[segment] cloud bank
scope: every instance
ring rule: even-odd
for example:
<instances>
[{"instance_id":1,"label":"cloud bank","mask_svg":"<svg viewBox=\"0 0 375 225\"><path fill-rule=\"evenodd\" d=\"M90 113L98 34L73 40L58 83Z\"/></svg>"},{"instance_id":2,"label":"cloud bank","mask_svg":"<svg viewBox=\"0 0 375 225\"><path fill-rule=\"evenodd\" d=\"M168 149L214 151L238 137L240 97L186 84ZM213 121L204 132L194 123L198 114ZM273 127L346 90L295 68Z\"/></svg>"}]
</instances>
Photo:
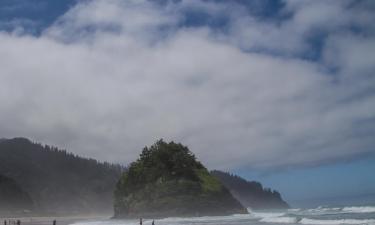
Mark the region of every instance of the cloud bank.
<instances>
[{"instance_id":1,"label":"cloud bank","mask_svg":"<svg viewBox=\"0 0 375 225\"><path fill-rule=\"evenodd\" d=\"M160 138L184 143L205 163L211 168L233 169L247 167L262 169L299 166L312 166L336 161L352 159L375 153L375 49L374 4L370 1L285 1L275 19L260 19L236 1L168 1L163 4L147 1L93 0L79 3L68 11L37 37L19 32L0 32L0 137L26 136L36 141L57 145L78 154L112 162L128 163L135 159L142 148ZM189 21L193 16L206 22L196 25Z\"/></svg>"}]
</instances>

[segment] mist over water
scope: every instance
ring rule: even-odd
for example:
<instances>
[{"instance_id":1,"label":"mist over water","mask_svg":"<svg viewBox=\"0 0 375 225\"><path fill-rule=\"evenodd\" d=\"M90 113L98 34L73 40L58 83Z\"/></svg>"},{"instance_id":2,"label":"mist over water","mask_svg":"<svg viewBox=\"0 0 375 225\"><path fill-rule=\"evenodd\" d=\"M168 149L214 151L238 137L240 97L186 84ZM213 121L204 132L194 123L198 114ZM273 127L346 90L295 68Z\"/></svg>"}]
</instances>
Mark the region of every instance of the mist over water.
<instances>
[{"instance_id":1,"label":"mist over water","mask_svg":"<svg viewBox=\"0 0 375 225\"><path fill-rule=\"evenodd\" d=\"M375 225L375 206L350 206L346 207L321 207L310 209L295 209L266 211L253 211L249 209L249 214L225 216L207 217L183 218L168 218L155 220L155 225L247 225L286 224L326 225L338 225L342 224L355 225ZM139 220L92 220L74 223L74 225L135 225L139 224ZM143 220L143 225L151 225L152 221L147 219Z\"/></svg>"}]
</instances>

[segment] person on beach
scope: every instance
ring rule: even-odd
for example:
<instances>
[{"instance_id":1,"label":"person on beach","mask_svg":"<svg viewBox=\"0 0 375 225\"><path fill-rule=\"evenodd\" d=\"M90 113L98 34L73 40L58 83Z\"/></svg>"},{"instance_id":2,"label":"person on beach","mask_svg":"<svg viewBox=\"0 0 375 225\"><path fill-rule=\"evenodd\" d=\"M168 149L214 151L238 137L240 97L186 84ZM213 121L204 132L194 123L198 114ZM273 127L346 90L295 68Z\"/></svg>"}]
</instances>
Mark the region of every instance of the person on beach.
<instances>
[{"instance_id":1,"label":"person on beach","mask_svg":"<svg viewBox=\"0 0 375 225\"><path fill-rule=\"evenodd\" d=\"M53 220L53 225L56 225L56 220Z\"/></svg>"},{"instance_id":2,"label":"person on beach","mask_svg":"<svg viewBox=\"0 0 375 225\"><path fill-rule=\"evenodd\" d=\"M155 225L154 220L152 221L152 225Z\"/></svg>"},{"instance_id":3,"label":"person on beach","mask_svg":"<svg viewBox=\"0 0 375 225\"><path fill-rule=\"evenodd\" d=\"M142 218L140 218L140 225L142 225Z\"/></svg>"}]
</instances>

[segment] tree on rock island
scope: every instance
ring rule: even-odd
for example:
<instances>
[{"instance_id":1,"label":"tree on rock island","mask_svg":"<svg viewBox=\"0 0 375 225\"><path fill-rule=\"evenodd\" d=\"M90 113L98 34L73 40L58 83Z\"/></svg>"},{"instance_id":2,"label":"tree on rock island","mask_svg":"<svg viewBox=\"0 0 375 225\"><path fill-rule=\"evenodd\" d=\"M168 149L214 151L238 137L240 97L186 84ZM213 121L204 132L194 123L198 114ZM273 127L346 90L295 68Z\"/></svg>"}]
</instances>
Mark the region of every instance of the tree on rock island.
<instances>
[{"instance_id":1,"label":"tree on rock island","mask_svg":"<svg viewBox=\"0 0 375 225\"><path fill-rule=\"evenodd\" d=\"M172 142L167 143L162 140L158 140L153 146L144 148L138 160L130 164L128 170L124 172L117 184L115 192L115 201L114 206L116 218L156 218L174 216L197 216L220 215L228 215L236 213L247 213L246 209L239 203L221 183L218 179L211 175L205 167L199 162L191 151L184 145Z\"/></svg>"}]
</instances>

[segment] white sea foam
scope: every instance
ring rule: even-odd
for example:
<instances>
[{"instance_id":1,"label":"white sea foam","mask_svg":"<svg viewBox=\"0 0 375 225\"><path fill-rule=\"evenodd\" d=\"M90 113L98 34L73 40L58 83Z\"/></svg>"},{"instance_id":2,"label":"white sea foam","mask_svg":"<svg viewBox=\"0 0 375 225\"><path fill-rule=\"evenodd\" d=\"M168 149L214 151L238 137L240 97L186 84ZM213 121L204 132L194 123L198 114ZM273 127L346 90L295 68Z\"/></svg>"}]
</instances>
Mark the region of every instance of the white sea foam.
<instances>
[{"instance_id":1,"label":"white sea foam","mask_svg":"<svg viewBox=\"0 0 375 225\"><path fill-rule=\"evenodd\" d=\"M260 222L269 223L295 223L297 222L297 218L295 217L291 217L287 216L286 217L287 213L286 211L282 212L272 211L274 212L258 211L253 211L250 209L248 209L249 212L252 217ZM301 209L295 209L295 211L299 211Z\"/></svg>"},{"instance_id":2,"label":"white sea foam","mask_svg":"<svg viewBox=\"0 0 375 225\"><path fill-rule=\"evenodd\" d=\"M348 224L359 225L357 224L369 225L373 225L375 224L375 220L373 219L347 219L329 220L323 220L313 219L303 218L298 222L302 224L315 225L333 225Z\"/></svg>"},{"instance_id":3,"label":"white sea foam","mask_svg":"<svg viewBox=\"0 0 375 225\"><path fill-rule=\"evenodd\" d=\"M266 218L271 218L280 217L285 215L285 213L281 212L256 212L252 211L254 212L250 212L250 216L251 215L255 218L261 218L259 219Z\"/></svg>"},{"instance_id":4,"label":"white sea foam","mask_svg":"<svg viewBox=\"0 0 375 225\"><path fill-rule=\"evenodd\" d=\"M309 212L320 212L335 211L340 210L340 208L332 208L320 206L319 207L312 209L308 209Z\"/></svg>"},{"instance_id":5,"label":"white sea foam","mask_svg":"<svg viewBox=\"0 0 375 225\"><path fill-rule=\"evenodd\" d=\"M310 209L299 211L302 212L302 215L318 215L335 214L339 214L344 213L341 208L335 207L331 208L327 207L323 207L322 206L312 209ZM299 213L298 211L297 213Z\"/></svg>"},{"instance_id":6,"label":"white sea foam","mask_svg":"<svg viewBox=\"0 0 375 225\"><path fill-rule=\"evenodd\" d=\"M373 206L363 206L361 207L345 207L341 210L345 212L356 213L375 213L375 207Z\"/></svg>"},{"instance_id":7,"label":"white sea foam","mask_svg":"<svg viewBox=\"0 0 375 225\"><path fill-rule=\"evenodd\" d=\"M157 220L158 224L188 224L192 223L196 224L203 223L201 224L212 223L227 222L241 220L253 220L255 219L253 215L251 214L234 214L236 215L222 216L212 216L192 217L171 217Z\"/></svg>"},{"instance_id":8,"label":"white sea foam","mask_svg":"<svg viewBox=\"0 0 375 225\"><path fill-rule=\"evenodd\" d=\"M298 212L302 210L303 209L297 208L292 208L287 210L290 212Z\"/></svg>"},{"instance_id":9,"label":"white sea foam","mask_svg":"<svg viewBox=\"0 0 375 225\"><path fill-rule=\"evenodd\" d=\"M263 218L259 220L260 222L275 223L295 223L297 222L297 218L295 217L288 217L284 216L286 217L269 217Z\"/></svg>"}]
</instances>

